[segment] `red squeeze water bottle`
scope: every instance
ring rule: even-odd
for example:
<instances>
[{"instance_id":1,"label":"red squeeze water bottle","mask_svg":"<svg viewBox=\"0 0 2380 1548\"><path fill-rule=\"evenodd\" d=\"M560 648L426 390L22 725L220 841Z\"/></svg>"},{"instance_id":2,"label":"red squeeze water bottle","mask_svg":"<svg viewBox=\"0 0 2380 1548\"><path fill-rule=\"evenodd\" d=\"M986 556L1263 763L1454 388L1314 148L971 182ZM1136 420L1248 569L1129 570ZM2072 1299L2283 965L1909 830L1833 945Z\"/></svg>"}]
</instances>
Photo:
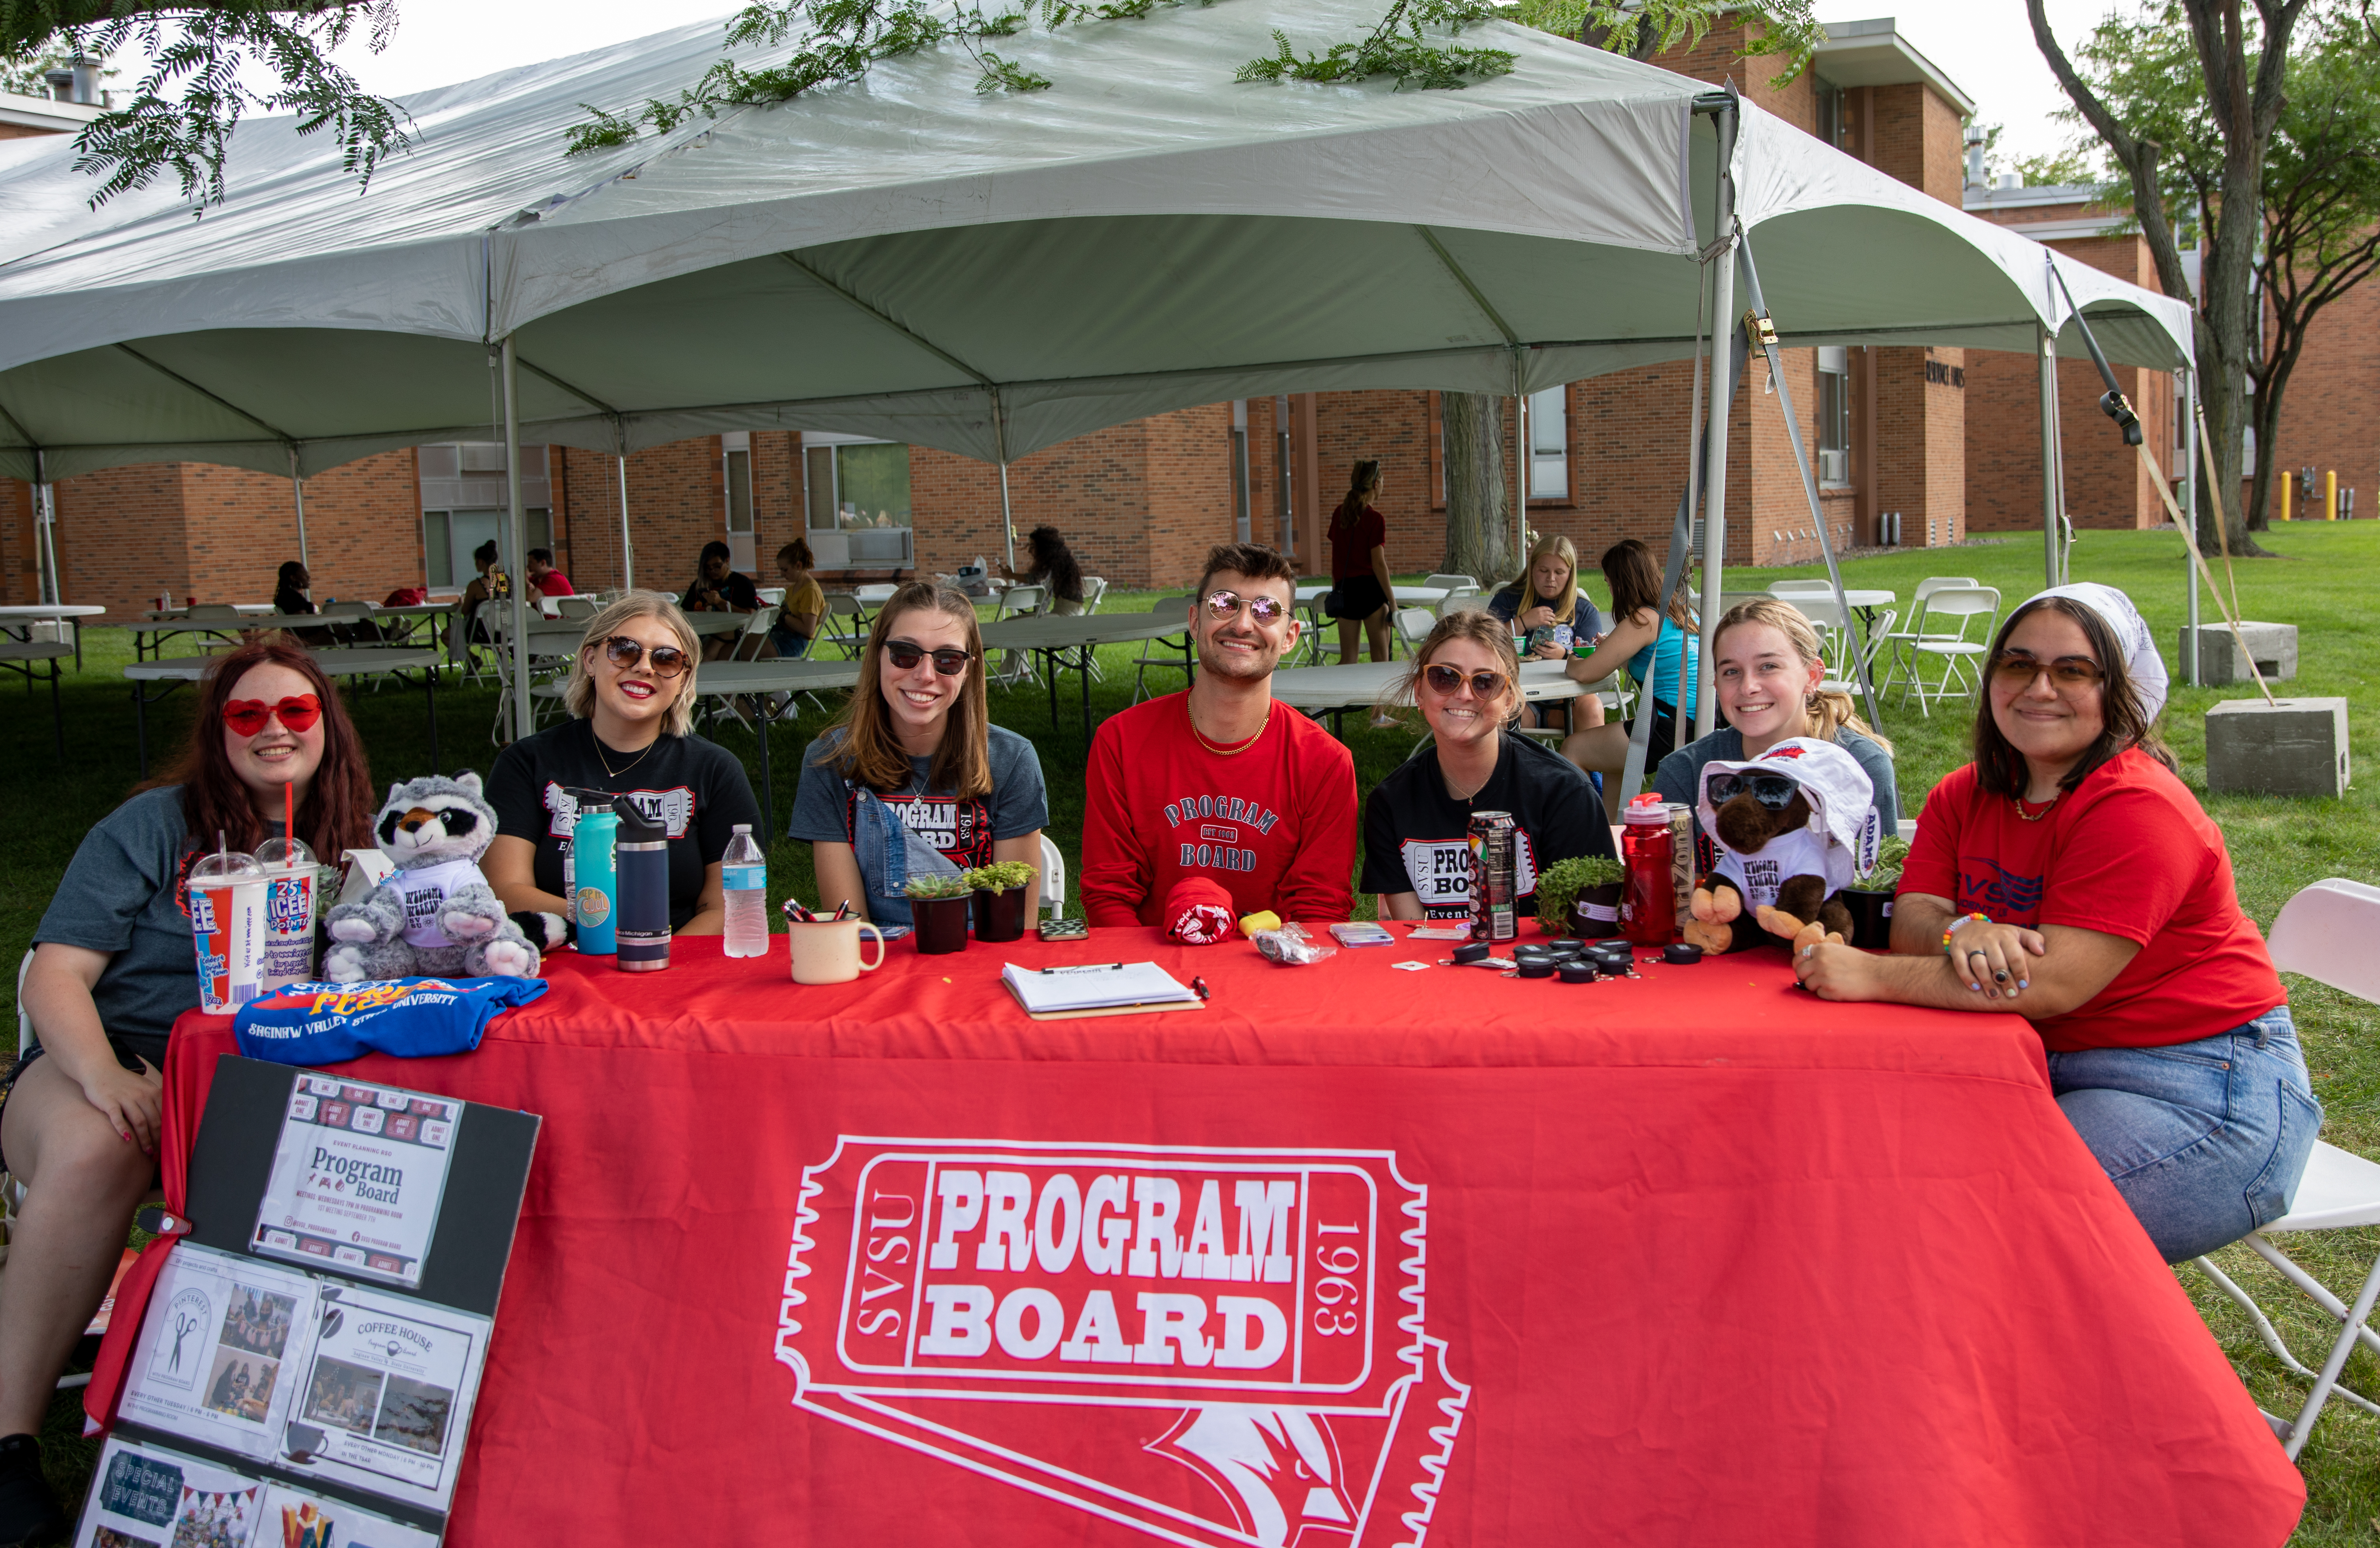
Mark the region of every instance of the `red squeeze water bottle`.
<instances>
[{"instance_id":1,"label":"red squeeze water bottle","mask_svg":"<svg viewBox=\"0 0 2380 1548\"><path fill-rule=\"evenodd\" d=\"M1632 945L1663 948L1672 942L1675 930L1675 904L1672 876L1673 846L1667 805L1658 794L1647 792L1633 799L1624 810L1621 852L1626 877L1620 913L1623 936Z\"/></svg>"}]
</instances>

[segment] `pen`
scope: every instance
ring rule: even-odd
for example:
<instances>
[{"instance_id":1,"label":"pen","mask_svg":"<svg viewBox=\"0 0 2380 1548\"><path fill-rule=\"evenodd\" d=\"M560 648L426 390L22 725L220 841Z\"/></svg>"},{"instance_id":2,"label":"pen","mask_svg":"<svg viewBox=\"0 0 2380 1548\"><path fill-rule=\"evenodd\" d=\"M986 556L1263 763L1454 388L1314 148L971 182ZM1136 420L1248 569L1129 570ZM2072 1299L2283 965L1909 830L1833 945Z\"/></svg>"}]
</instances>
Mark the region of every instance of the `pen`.
<instances>
[{"instance_id":1,"label":"pen","mask_svg":"<svg viewBox=\"0 0 2380 1548\"><path fill-rule=\"evenodd\" d=\"M839 906L832 922L840 922L850 916L852 906L849 901L845 900Z\"/></svg>"},{"instance_id":2,"label":"pen","mask_svg":"<svg viewBox=\"0 0 2380 1548\"><path fill-rule=\"evenodd\" d=\"M1120 961L1102 964L1069 964L1034 970L1044 974L1053 974L1085 973L1098 971L1122 971L1126 965Z\"/></svg>"}]
</instances>

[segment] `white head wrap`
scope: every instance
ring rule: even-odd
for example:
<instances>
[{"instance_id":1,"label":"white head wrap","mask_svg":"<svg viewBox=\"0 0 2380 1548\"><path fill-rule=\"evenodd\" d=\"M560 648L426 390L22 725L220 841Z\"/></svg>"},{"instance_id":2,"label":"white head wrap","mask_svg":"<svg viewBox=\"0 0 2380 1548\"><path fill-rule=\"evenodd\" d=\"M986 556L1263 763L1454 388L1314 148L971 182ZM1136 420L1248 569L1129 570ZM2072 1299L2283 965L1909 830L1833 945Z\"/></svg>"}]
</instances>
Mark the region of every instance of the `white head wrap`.
<instances>
[{"instance_id":1,"label":"white head wrap","mask_svg":"<svg viewBox=\"0 0 2380 1548\"><path fill-rule=\"evenodd\" d=\"M2048 597L2059 597L2082 603L2105 620L2125 655L2124 665L2144 721L2154 723L2168 695L2168 676L2151 631L2126 593L2106 584L2083 582L2054 587L2036 595L2026 605Z\"/></svg>"}]
</instances>

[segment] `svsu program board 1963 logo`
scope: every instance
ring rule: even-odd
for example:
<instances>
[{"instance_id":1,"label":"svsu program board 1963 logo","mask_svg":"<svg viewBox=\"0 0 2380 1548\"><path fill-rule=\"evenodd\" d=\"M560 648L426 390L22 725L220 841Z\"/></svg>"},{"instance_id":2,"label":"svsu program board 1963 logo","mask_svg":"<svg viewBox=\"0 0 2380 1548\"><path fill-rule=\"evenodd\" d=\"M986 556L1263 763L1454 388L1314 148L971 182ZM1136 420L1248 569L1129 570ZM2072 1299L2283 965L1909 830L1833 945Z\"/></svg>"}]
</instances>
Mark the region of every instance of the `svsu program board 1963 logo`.
<instances>
[{"instance_id":1,"label":"svsu program board 1963 logo","mask_svg":"<svg viewBox=\"0 0 2380 1548\"><path fill-rule=\"evenodd\" d=\"M1427 1189L1399 1177L1391 1152L1235 1149L843 1137L833 1155L807 1170L780 1299L773 1356L795 1373L798 1408L1179 1543L1350 1547L1423 1542L1469 1392L1447 1372L1445 1341L1427 1330Z\"/></svg>"}]
</instances>

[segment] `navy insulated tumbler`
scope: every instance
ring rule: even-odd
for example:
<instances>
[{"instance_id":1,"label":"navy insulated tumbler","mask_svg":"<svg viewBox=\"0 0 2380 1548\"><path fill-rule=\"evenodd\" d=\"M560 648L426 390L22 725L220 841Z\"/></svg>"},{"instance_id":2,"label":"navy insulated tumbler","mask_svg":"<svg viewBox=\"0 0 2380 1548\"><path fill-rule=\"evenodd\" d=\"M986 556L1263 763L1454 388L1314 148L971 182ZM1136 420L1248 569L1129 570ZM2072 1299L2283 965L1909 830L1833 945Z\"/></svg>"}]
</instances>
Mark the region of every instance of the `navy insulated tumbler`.
<instances>
[{"instance_id":1,"label":"navy insulated tumbler","mask_svg":"<svg viewBox=\"0 0 2380 1548\"><path fill-rule=\"evenodd\" d=\"M628 796L618 796L612 806L620 822L615 848L617 900L616 960L619 969L633 972L659 971L669 966L670 934L668 834L664 826L645 816Z\"/></svg>"}]
</instances>

